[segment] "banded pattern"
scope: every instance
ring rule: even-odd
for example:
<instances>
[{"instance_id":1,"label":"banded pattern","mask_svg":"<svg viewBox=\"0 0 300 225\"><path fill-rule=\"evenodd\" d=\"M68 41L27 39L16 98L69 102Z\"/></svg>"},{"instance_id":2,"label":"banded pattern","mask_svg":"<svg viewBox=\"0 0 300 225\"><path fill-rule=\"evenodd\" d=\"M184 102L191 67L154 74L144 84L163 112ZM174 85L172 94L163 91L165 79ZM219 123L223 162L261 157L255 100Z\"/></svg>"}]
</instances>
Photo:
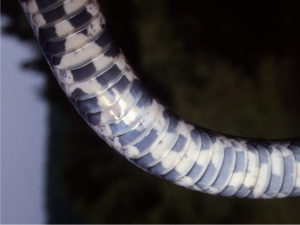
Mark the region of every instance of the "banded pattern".
<instances>
[{"instance_id":1,"label":"banded pattern","mask_svg":"<svg viewBox=\"0 0 300 225\"><path fill-rule=\"evenodd\" d=\"M256 198L278 198L300 195L300 140L268 141L257 141L224 135L204 129L184 121L168 110L163 106L147 92L127 62L123 54L112 40L105 25L105 20L96 0L20 0L24 10L30 22L53 72L64 91L80 114L99 136L131 162L148 172L176 184L198 191L225 196L230 196Z\"/></svg>"}]
</instances>

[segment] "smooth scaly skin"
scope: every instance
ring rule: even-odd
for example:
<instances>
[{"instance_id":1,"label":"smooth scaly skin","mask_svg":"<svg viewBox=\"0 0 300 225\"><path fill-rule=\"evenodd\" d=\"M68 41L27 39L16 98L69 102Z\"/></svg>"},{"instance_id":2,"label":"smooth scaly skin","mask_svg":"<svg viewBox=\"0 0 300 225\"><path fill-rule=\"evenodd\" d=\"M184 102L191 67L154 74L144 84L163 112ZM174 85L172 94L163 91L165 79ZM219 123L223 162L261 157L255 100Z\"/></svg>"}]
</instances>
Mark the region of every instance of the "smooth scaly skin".
<instances>
[{"instance_id":1,"label":"smooth scaly skin","mask_svg":"<svg viewBox=\"0 0 300 225\"><path fill-rule=\"evenodd\" d=\"M196 190L208 193L229 196L257 198L277 198L300 195L300 140L268 141L256 141L224 135L203 129L182 120L169 111L156 100L152 98L142 85L127 62L123 54L112 40L105 26L105 21L96 0L20 0L24 10L40 43L50 67L67 96L81 115L100 137L130 161L144 170L171 182Z\"/></svg>"}]
</instances>

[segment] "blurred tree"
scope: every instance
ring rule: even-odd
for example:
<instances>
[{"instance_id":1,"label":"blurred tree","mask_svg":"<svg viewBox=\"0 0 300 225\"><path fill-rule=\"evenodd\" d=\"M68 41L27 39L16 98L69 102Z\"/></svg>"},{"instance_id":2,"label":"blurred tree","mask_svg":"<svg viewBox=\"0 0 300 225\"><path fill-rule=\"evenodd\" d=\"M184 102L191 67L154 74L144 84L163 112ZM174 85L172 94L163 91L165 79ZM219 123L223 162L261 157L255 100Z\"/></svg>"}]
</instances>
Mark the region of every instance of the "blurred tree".
<instances>
[{"instance_id":1,"label":"blurred tree","mask_svg":"<svg viewBox=\"0 0 300 225\"><path fill-rule=\"evenodd\" d=\"M206 127L241 136L273 138L293 136L300 136L300 106L299 102L300 66L299 2L291 3L285 2L275 3L261 2L257 4L250 2L234 3L209 1L149 0L142 1L136 0L119 1L115 0L100 0L113 37L123 50L147 87L165 104L171 108L181 116ZM41 71L47 76L48 84L43 94L51 106L49 119L48 158L48 180L47 191L49 223L239 223L299 223L300 199L296 198L277 200L263 200L231 199L211 196L183 189L160 180L137 169L110 149L94 134L77 114L59 88L41 54L35 59L29 59L24 63L24 67ZM12 1L2 1L2 13L10 17L10 23L3 31L33 44L37 51L36 42L20 8Z\"/></svg>"}]
</instances>

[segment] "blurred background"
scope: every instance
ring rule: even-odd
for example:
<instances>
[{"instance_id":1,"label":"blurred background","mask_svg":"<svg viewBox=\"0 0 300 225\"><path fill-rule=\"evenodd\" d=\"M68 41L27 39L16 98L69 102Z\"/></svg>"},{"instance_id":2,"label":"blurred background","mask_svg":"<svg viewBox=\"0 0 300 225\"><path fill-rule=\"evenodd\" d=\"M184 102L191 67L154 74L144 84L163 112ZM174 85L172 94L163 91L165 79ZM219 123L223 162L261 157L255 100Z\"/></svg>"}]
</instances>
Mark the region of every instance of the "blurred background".
<instances>
[{"instance_id":1,"label":"blurred background","mask_svg":"<svg viewBox=\"0 0 300 225\"><path fill-rule=\"evenodd\" d=\"M300 2L260 3L246 2L234 3L210 1L148 0L100 0L108 25L115 40L121 47L143 82L161 102L186 119L208 128L235 135L259 138L281 138L300 136L300 88L300 35L299 31L300 13ZM232 199L212 196L195 192L173 185L147 174L129 163L100 140L74 110L60 89L42 55L35 39L20 7L15 1L2 1L1 13L9 18L9 22L3 28L3 34L18 38L20 42L30 43L35 53L22 62L23 71L37 71L46 80L44 88L36 93L48 103L47 131L47 136L41 151L45 152L46 157L45 174L45 211L47 223L300 223L300 198L273 200ZM30 127L25 132L31 132Z\"/></svg>"}]
</instances>

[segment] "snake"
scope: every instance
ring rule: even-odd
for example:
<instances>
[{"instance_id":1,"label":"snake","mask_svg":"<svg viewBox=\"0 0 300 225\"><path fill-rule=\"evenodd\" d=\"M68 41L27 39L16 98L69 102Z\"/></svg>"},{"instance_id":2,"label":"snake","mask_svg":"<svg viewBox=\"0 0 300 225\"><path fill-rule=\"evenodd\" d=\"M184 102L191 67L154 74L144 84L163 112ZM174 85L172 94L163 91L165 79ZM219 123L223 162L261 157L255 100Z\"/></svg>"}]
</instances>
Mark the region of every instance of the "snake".
<instances>
[{"instance_id":1,"label":"snake","mask_svg":"<svg viewBox=\"0 0 300 225\"><path fill-rule=\"evenodd\" d=\"M46 59L52 71L60 86L76 110L87 123L106 143L129 161L141 169L162 179L189 189L205 193L227 197L264 199L275 198L281 198L300 195L300 138L273 140L259 140L229 135L200 127L181 118L154 98L141 82L122 51L113 40L106 25L106 21L100 5L97 0L19 0Z\"/></svg>"}]
</instances>

